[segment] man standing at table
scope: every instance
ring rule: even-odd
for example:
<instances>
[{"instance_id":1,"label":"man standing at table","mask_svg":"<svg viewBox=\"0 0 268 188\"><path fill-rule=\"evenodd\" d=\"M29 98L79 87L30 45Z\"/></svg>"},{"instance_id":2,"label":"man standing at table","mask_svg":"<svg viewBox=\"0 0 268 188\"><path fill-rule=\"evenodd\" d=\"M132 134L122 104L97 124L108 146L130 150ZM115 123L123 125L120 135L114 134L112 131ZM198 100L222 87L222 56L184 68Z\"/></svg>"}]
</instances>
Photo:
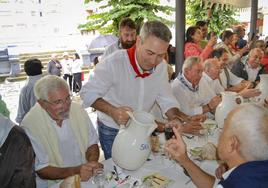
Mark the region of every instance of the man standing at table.
<instances>
[{"instance_id":1,"label":"man standing at table","mask_svg":"<svg viewBox=\"0 0 268 188\"><path fill-rule=\"evenodd\" d=\"M117 50L122 49L126 49L130 48L135 44L137 35L136 26L135 22L132 19L128 18L124 18L120 21L119 26L119 37L118 41L117 41L106 48L103 55L102 54L102 58L105 57L110 54Z\"/></svg>"},{"instance_id":2,"label":"man standing at table","mask_svg":"<svg viewBox=\"0 0 268 188\"><path fill-rule=\"evenodd\" d=\"M158 21L150 21L145 23L141 29L140 34L137 38L136 45L127 50L119 50L109 56L109 58L105 58L96 67L94 76L92 80L85 84L81 91L81 97L86 108L90 106L96 109L98 114L98 127L100 142L106 159L111 158L111 150L114 139L117 134L119 129L119 125L125 125L129 118L127 111L140 110L149 112L156 101L159 105L163 114L165 114L172 123L180 125L180 121L186 121L187 116L179 111L179 105L172 94L171 88L168 82L167 65L164 60L171 37L171 33L167 26ZM183 127L185 132L198 134L201 127L199 123L193 123ZM159 129L164 129L164 127L159 127Z\"/></svg>"},{"instance_id":3,"label":"man standing at table","mask_svg":"<svg viewBox=\"0 0 268 188\"><path fill-rule=\"evenodd\" d=\"M217 188L250 188L255 187L264 188L268 187L268 111L264 107L254 104L244 104L246 105L241 105L229 113L225 122L224 127L219 139L218 148L218 154L221 160L227 164L229 170L224 173L220 182L216 181L214 177L208 174L201 169L193 162L188 158L186 146L179 132L176 128L172 128L177 138L167 141L165 148L170 157L180 163L186 170L191 177L194 184L198 187L204 187L208 188L213 186Z\"/></svg>"}]
</instances>

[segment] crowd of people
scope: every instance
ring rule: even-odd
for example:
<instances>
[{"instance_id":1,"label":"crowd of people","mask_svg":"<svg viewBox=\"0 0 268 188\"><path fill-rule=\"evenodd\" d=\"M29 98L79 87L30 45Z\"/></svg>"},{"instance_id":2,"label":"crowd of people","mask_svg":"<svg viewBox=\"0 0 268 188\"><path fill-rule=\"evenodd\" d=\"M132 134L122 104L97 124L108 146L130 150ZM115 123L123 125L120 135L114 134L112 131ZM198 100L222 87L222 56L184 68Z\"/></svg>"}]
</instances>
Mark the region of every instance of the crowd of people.
<instances>
[{"instance_id":1,"label":"crowd of people","mask_svg":"<svg viewBox=\"0 0 268 188\"><path fill-rule=\"evenodd\" d=\"M156 131L163 132L166 127L171 127L176 135L165 143L166 154L184 167L197 187L268 187L268 97L257 102L242 105L230 112L226 119L218 144L218 155L222 163L218 168L215 175L208 174L190 160L186 151L187 147L181 136L183 133L198 135L203 128L201 124L207 118L214 118L215 111L221 100L221 92L232 91L251 101L251 98L258 97L262 92L257 88L260 81L260 74L266 74L267 68L268 44L259 40L247 41L243 39L243 28L238 27L233 30L222 31L219 44L216 34L212 32L208 37L208 23L200 20L195 26L191 26L186 30L185 57L181 73L175 77L169 64L174 58L167 55L174 50L169 43L172 37L170 29L160 21L146 21L138 32L134 21L129 18L124 18L119 25L119 40L107 47L102 58L96 60L94 71L87 83L82 86L81 77L81 72L82 61L77 53L72 58L67 52L63 53L61 62L56 54L53 54L47 68L49 75L43 76L42 71L43 66L39 59L30 59L25 62L24 68L28 78L26 84L21 90L17 116L16 120L19 126L8 119L9 113L3 100L1 104L0 127L0 181L1 187L34 187L43 188L48 187L63 179L76 174L80 175L82 181L86 181L93 176L95 172L104 167L99 161L100 153L98 143L100 143L105 159L111 158L112 145L121 125L126 125L129 119L128 111L140 110L153 113L156 117L158 126ZM96 131L85 109L92 106L97 112L97 129ZM80 94L82 104L72 101L73 92ZM155 113L154 108L158 109L161 113Z\"/></svg>"}]
</instances>

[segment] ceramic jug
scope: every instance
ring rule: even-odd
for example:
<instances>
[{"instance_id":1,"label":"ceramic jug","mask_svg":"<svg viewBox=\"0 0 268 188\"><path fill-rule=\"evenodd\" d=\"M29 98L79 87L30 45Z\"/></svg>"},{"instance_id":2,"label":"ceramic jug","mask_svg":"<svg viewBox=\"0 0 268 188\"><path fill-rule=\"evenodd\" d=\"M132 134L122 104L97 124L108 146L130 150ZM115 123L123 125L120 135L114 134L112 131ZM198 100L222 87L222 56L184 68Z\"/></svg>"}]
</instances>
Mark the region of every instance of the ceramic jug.
<instances>
[{"instance_id":1,"label":"ceramic jug","mask_svg":"<svg viewBox=\"0 0 268 188\"><path fill-rule=\"evenodd\" d=\"M124 169L131 170L135 170L142 166L147 159L151 151L149 138L152 132L157 128L157 124L155 122L154 116L146 112L142 111L135 111L133 112L128 112L130 119L125 127L121 126L120 130L115 138L112 148L112 158L115 163L120 167Z\"/></svg>"},{"instance_id":2,"label":"ceramic jug","mask_svg":"<svg viewBox=\"0 0 268 188\"><path fill-rule=\"evenodd\" d=\"M259 90L260 88L261 94L258 98L261 100L264 100L267 96L268 98L268 74L261 74L260 77L260 82L258 86Z\"/></svg>"},{"instance_id":3,"label":"ceramic jug","mask_svg":"<svg viewBox=\"0 0 268 188\"><path fill-rule=\"evenodd\" d=\"M215 119L218 124L219 127L222 128L224 124L224 121L230 111L236 107L238 105L236 101L237 98L240 98L242 104L243 102L243 98L236 93L234 92L233 92L226 91L221 93L222 97L222 99L221 103L217 106L215 114Z\"/></svg>"}]
</instances>

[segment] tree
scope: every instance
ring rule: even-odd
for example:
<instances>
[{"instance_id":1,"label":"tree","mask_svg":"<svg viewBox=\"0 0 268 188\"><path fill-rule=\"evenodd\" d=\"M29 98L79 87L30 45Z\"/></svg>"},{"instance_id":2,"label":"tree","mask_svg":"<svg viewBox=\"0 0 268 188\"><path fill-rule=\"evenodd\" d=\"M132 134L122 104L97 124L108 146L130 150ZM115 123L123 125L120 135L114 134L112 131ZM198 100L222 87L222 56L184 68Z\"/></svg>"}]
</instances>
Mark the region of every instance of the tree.
<instances>
[{"instance_id":1,"label":"tree","mask_svg":"<svg viewBox=\"0 0 268 188\"><path fill-rule=\"evenodd\" d=\"M213 31L219 34L227 28L229 28L238 22L234 19L234 18L236 10L230 7L225 5L221 5L213 4L214 5L209 4L205 5L202 0L186 0L186 21L187 25L195 25L196 21L203 20L208 20L208 10L207 6L211 8L211 16L209 19L209 31Z\"/></svg>"},{"instance_id":2,"label":"tree","mask_svg":"<svg viewBox=\"0 0 268 188\"><path fill-rule=\"evenodd\" d=\"M174 8L170 6L160 6L160 0L107 0L107 4L99 8L102 10L100 13L94 13L88 17L88 22L79 26L80 29L85 29L89 31L94 30L98 30L101 34L112 33L117 35L118 31L118 24L122 18L129 17L135 21L138 27L138 32L144 20L158 20L170 25L175 24L167 17L174 12ZM100 3L104 0L85 0L85 3L94 2Z\"/></svg>"}]
</instances>

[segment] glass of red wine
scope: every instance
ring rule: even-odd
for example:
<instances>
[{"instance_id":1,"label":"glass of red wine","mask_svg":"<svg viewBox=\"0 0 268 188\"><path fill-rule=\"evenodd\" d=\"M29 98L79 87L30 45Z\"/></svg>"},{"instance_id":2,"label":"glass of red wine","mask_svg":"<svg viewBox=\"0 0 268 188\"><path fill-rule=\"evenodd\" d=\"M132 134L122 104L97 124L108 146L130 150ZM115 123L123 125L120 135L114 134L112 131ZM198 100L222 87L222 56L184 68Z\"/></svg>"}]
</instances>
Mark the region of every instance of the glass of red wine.
<instances>
[{"instance_id":1,"label":"glass of red wine","mask_svg":"<svg viewBox=\"0 0 268 188\"><path fill-rule=\"evenodd\" d=\"M165 139L167 140L171 139L174 135L173 129L170 127L165 127Z\"/></svg>"}]
</instances>

